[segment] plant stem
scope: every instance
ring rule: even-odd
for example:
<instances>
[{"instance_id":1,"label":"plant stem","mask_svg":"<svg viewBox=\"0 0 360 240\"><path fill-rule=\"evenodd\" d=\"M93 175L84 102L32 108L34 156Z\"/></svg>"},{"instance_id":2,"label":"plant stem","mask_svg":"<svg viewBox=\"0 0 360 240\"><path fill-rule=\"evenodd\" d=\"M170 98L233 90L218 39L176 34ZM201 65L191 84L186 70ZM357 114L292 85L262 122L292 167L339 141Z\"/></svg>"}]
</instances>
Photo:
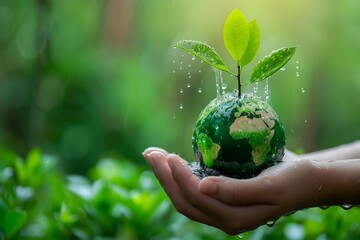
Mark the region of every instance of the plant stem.
<instances>
[{"instance_id":1,"label":"plant stem","mask_svg":"<svg viewBox=\"0 0 360 240\"><path fill-rule=\"evenodd\" d=\"M241 95L241 81L240 83L241 75L241 68L239 64L237 66L238 72L237 76L238 86L238 96L240 99Z\"/></svg>"}]
</instances>

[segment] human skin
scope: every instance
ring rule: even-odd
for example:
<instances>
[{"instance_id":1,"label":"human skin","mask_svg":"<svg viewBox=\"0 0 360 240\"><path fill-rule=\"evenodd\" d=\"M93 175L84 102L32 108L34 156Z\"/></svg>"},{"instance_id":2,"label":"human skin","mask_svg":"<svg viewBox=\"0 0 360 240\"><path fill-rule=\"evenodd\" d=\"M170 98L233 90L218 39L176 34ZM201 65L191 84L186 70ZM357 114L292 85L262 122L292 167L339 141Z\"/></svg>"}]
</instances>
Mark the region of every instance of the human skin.
<instances>
[{"instance_id":1,"label":"human skin","mask_svg":"<svg viewBox=\"0 0 360 240\"><path fill-rule=\"evenodd\" d=\"M217 177L207 177L201 180L193 174L187 166L186 161L177 155L171 154L161 148L149 148L144 151L143 155L151 166L160 183L178 211L190 219L218 228L231 235L237 234L254 229L270 221L274 221L282 216L298 210L311 207L347 204L360 205L360 141L354 143L340 146L336 148L321 151L297 156L290 151L286 151L284 161L263 171L256 177L249 179L235 179L221 176Z\"/></svg>"}]
</instances>

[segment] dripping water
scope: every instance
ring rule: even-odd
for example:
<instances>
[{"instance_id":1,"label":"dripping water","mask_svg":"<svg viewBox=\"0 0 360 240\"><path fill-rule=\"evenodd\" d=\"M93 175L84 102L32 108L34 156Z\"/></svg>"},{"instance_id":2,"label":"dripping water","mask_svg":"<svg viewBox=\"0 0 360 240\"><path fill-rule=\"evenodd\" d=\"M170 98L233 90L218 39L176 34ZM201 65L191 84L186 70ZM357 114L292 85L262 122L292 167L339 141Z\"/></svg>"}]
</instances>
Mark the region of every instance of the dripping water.
<instances>
[{"instance_id":1,"label":"dripping water","mask_svg":"<svg viewBox=\"0 0 360 240\"><path fill-rule=\"evenodd\" d=\"M212 68L215 74L216 86L216 94L217 98L220 98L222 95L223 94L222 89L223 84L222 71L218 69L214 68Z\"/></svg>"},{"instance_id":2,"label":"dripping water","mask_svg":"<svg viewBox=\"0 0 360 240\"><path fill-rule=\"evenodd\" d=\"M268 102L269 98L269 86L268 82L269 78L266 78L265 83L265 87L264 91L265 101Z\"/></svg>"}]
</instances>

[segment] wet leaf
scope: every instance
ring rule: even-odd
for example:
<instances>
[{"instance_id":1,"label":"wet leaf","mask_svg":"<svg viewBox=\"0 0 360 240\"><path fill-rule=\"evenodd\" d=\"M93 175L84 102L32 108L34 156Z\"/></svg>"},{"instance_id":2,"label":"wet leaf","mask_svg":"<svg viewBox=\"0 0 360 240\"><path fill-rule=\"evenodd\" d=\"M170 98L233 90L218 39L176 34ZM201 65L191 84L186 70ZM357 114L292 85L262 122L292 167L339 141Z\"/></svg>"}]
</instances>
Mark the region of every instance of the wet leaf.
<instances>
[{"instance_id":1,"label":"wet leaf","mask_svg":"<svg viewBox=\"0 0 360 240\"><path fill-rule=\"evenodd\" d=\"M226 66L221 58L212 47L203 42L192 40L181 40L174 45L174 47L185 50L194 56L197 57L213 67L219 69L223 71L229 72L229 70L227 66Z\"/></svg>"},{"instance_id":2,"label":"wet leaf","mask_svg":"<svg viewBox=\"0 0 360 240\"><path fill-rule=\"evenodd\" d=\"M228 16L224 26L224 42L227 49L231 56L239 63L247 47L249 38L249 33L248 24L246 19L239 9L235 9Z\"/></svg>"},{"instance_id":3,"label":"wet leaf","mask_svg":"<svg viewBox=\"0 0 360 240\"><path fill-rule=\"evenodd\" d=\"M263 80L271 76L272 75L286 64L291 58L294 54L296 50L296 47L289 47L285 48L282 48L272 52L272 53L266 56L258 62L254 69L250 79L250 83L258 82Z\"/></svg>"},{"instance_id":4,"label":"wet leaf","mask_svg":"<svg viewBox=\"0 0 360 240\"><path fill-rule=\"evenodd\" d=\"M15 210L14 211L10 211L5 214L4 218L3 227L5 231L5 233L7 237L11 237L13 235L23 227L26 222L27 218L27 213L23 211Z\"/></svg>"},{"instance_id":5,"label":"wet leaf","mask_svg":"<svg viewBox=\"0 0 360 240\"><path fill-rule=\"evenodd\" d=\"M247 65L249 63L253 60L257 53L260 46L260 30L256 20L254 19L248 23L249 33L249 38L248 42L247 47L240 61L240 65L243 66Z\"/></svg>"}]
</instances>

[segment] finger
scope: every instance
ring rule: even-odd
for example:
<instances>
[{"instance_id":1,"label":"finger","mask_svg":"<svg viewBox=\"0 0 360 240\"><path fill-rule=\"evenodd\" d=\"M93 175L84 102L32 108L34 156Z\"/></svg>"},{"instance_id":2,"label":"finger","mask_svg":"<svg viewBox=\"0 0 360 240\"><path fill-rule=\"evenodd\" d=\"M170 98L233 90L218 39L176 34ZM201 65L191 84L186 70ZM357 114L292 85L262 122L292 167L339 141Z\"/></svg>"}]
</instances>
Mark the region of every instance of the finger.
<instances>
[{"instance_id":1,"label":"finger","mask_svg":"<svg viewBox=\"0 0 360 240\"><path fill-rule=\"evenodd\" d=\"M145 159L146 159L146 156L152 152L156 151L159 152L163 153L166 157L169 153L165 150L160 148L154 147L150 147L146 149L145 149L143 153L142 153Z\"/></svg>"},{"instance_id":2,"label":"finger","mask_svg":"<svg viewBox=\"0 0 360 240\"><path fill-rule=\"evenodd\" d=\"M253 230L262 225L264 225L270 222L274 222L280 218L282 214L281 210L281 206L267 205L253 205L246 207L239 207L234 209L233 214L235 216L242 216L237 218L234 218L233 229L235 231L241 232Z\"/></svg>"},{"instance_id":3,"label":"finger","mask_svg":"<svg viewBox=\"0 0 360 240\"><path fill-rule=\"evenodd\" d=\"M155 174L160 183L178 211L189 218L195 221L201 222L210 225L215 226L214 220L210 218L192 206L184 197L182 193L178 187L171 174L170 168L167 162L166 156L164 152L160 152L156 150L149 152L145 157L149 163L152 167Z\"/></svg>"},{"instance_id":4,"label":"finger","mask_svg":"<svg viewBox=\"0 0 360 240\"><path fill-rule=\"evenodd\" d=\"M184 197L189 201L192 206L207 215L214 218L219 222L219 217L223 217L231 213L232 207L228 206L225 204L211 197L209 197L199 192L198 187L200 180L197 176L193 175L190 169L184 164L179 156L173 154L169 154L167 158L170 166L172 175L174 180L177 184Z\"/></svg>"},{"instance_id":5,"label":"finger","mask_svg":"<svg viewBox=\"0 0 360 240\"><path fill-rule=\"evenodd\" d=\"M237 206L244 205L273 204L271 197L272 195L270 190L271 186L271 181L267 179L263 178L257 177L250 179L245 179L241 180L225 177L207 177L200 181L198 188L200 192L204 194L212 197L223 203L230 205Z\"/></svg>"},{"instance_id":6,"label":"finger","mask_svg":"<svg viewBox=\"0 0 360 240\"><path fill-rule=\"evenodd\" d=\"M275 206L263 204L250 206L248 205L242 205L232 206L211 197L204 195L197 190L201 181L194 175L185 164L183 164L180 157L172 154L167 157L173 178L182 192L184 197L189 201L192 206L202 212L216 221L215 226L230 234L233 234L243 232L247 230L253 229L265 223L270 220L274 220L278 218Z\"/></svg>"}]
</instances>

